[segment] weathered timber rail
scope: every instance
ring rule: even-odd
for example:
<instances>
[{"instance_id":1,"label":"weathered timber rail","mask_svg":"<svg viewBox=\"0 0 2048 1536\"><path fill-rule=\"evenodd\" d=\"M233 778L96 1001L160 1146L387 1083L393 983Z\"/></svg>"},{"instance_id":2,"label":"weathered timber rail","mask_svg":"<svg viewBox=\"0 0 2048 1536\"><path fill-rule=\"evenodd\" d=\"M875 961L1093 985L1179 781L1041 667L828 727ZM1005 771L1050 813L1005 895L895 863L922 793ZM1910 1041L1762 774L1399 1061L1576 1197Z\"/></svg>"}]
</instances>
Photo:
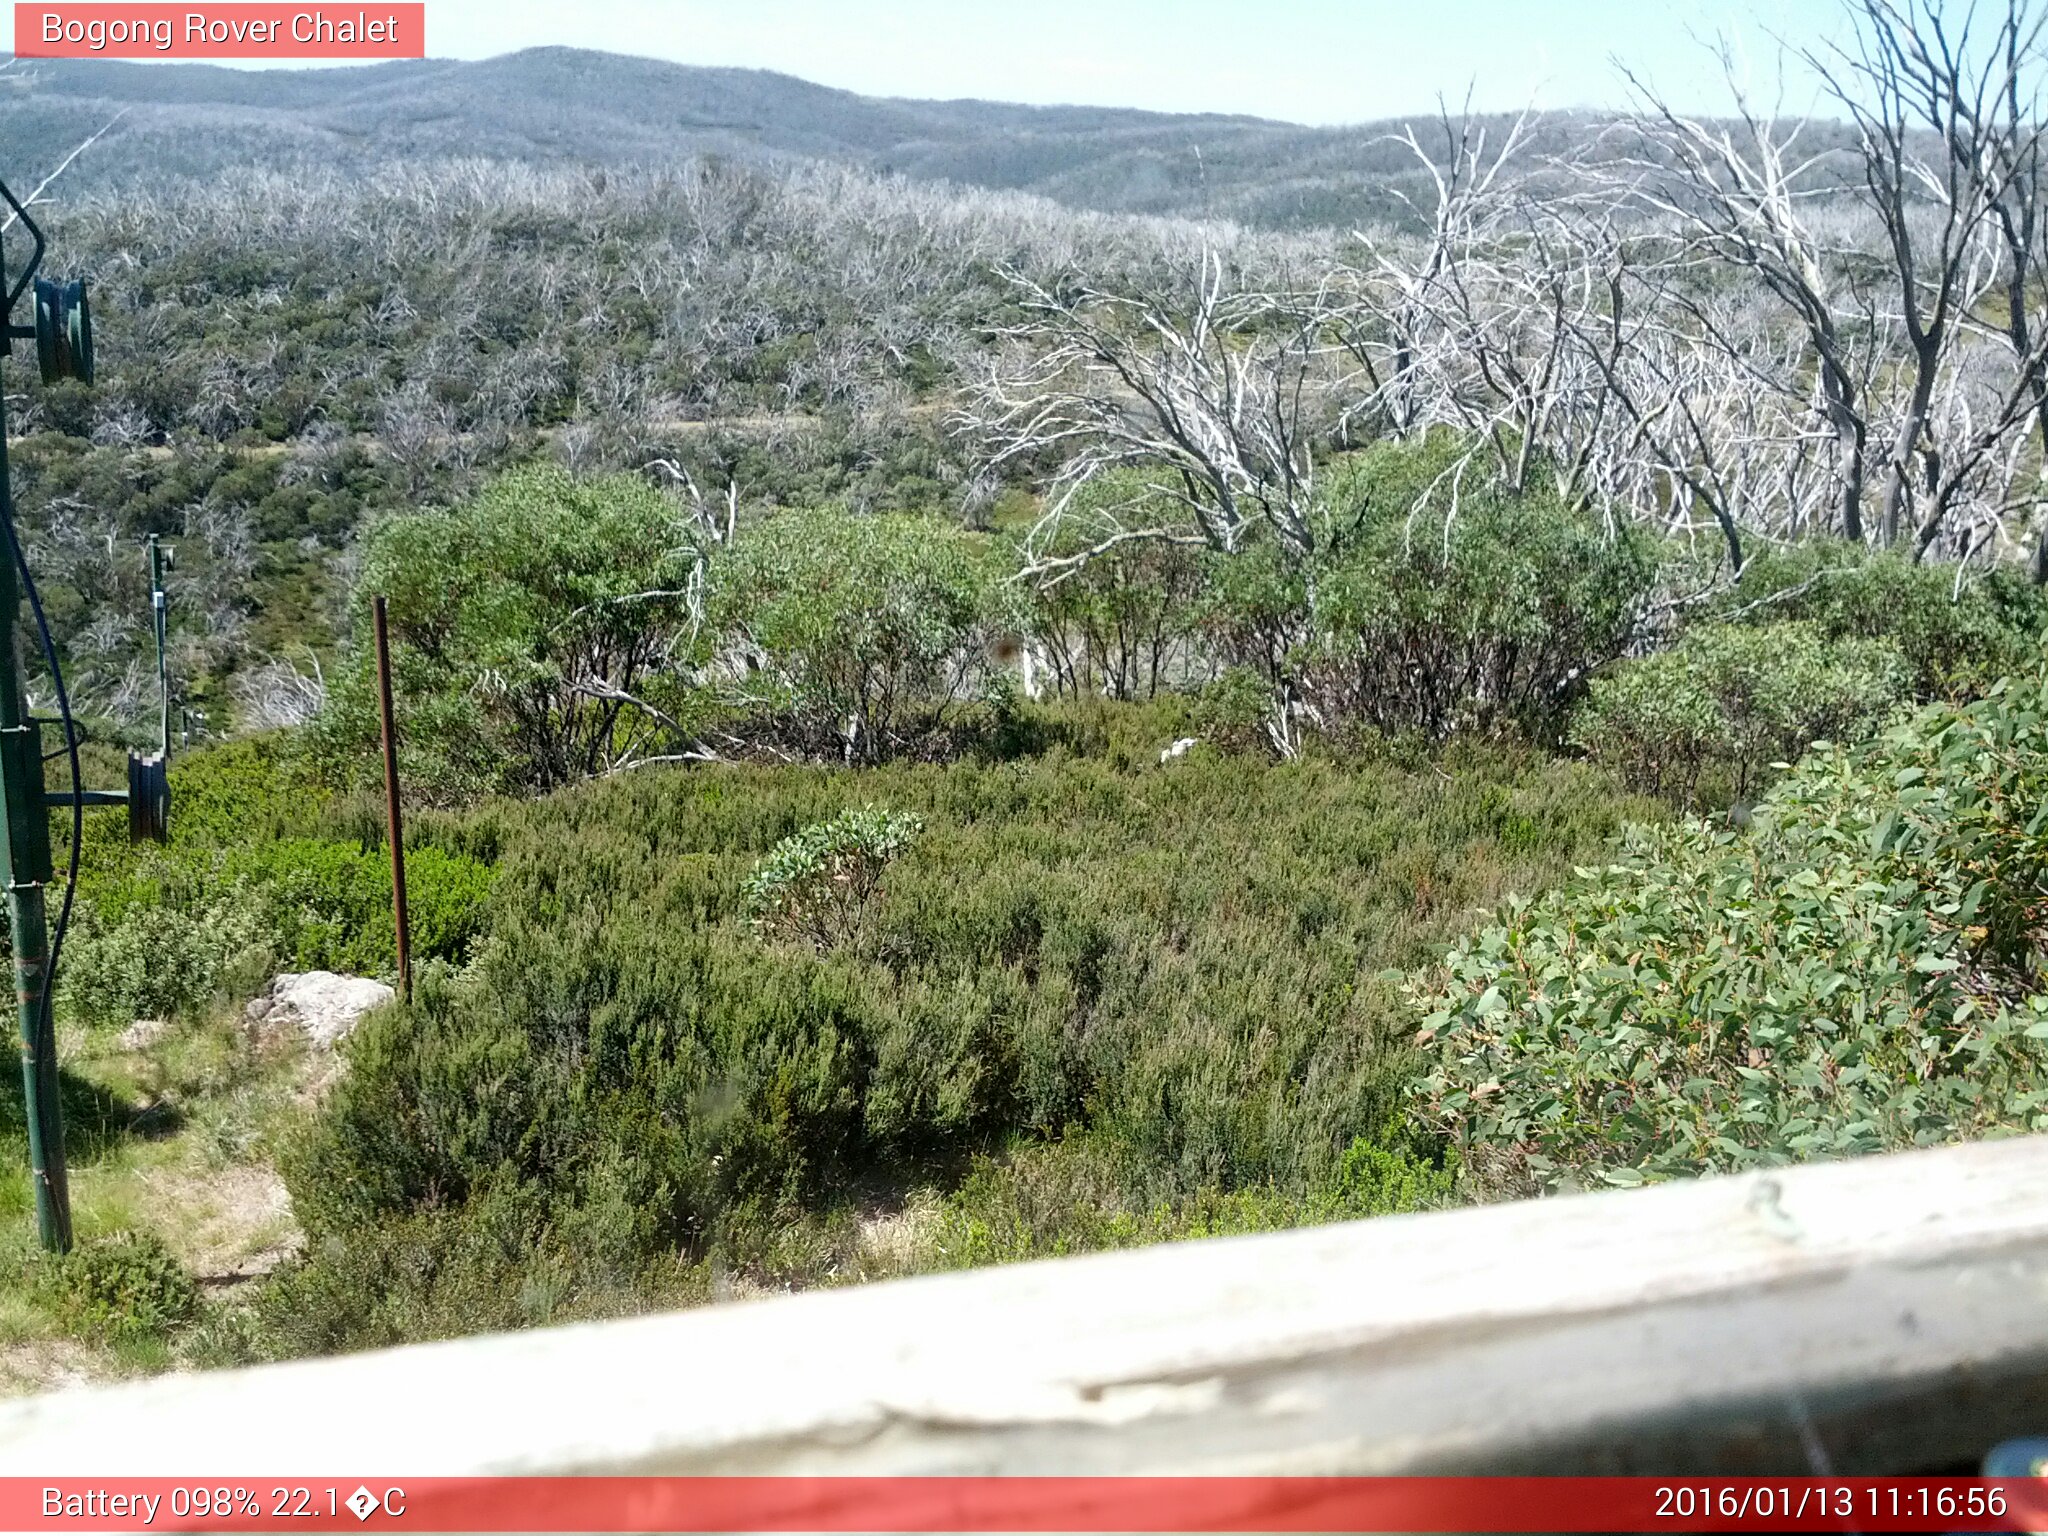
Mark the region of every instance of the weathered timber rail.
<instances>
[{"instance_id":1,"label":"weathered timber rail","mask_svg":"<svg viewBox=\"0 0 2048 1536\"><path fill-rule=\"evenodd\" d=\"M1538 1471L1839 1473L1966 1469L1994 1439L2048 1431L2048 1136L1690 1183L1178 1245L709 1307L689 1312L47 1395L0 1406L0 1475L232 1475L329 1467L438 1475L503 1472L941 1473Z\"/></svg>"}]
</instances>

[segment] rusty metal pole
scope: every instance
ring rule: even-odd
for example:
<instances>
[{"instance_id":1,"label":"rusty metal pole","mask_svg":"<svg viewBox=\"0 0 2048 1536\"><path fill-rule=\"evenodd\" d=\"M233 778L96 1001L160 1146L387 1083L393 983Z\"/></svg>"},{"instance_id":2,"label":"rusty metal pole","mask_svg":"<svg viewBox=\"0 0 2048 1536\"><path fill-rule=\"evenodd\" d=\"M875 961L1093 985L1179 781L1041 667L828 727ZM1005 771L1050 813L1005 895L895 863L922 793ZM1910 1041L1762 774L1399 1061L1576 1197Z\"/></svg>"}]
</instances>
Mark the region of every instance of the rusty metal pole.
<instances>
[{"instance_id":1,"label":"rusty metal pole","mask_svg":"<svg viewBox=\"0 0 2048 1536\"><path fill-rule=\"evenodd\" d=\"M373 621L378 682L387 816L387 831L392 868L396 952L400 995L409 1002L411 994L410 940L390 660L386 598L380 594L373 599Z\"/></svg>"}]
</instances>

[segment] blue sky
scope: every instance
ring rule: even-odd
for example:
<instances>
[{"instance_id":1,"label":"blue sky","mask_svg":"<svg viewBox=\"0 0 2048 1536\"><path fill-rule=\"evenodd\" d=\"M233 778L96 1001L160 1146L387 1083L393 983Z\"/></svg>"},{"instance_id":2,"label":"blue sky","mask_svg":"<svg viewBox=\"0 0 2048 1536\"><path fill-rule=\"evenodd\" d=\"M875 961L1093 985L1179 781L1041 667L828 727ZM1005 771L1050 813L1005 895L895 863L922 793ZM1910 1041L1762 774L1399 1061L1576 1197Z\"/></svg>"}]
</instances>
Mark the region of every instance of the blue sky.
<instances>
[{"instance_id":1,"label":"blue sky","mask_svg":"<svg viewBox=\"0 0 2048 1536\"><path fill-rule=\"evenodd\" d=\"M1309 123L1341 123L1428 110L1439 92L1461 100L1469 83L1481 107L1614 105L1624 96L1612 59L1622 56L1680 105L1705 108L1721 102L1717 70L1696 39L1724 34L1737 44L1761 94L1778 79L1778 36L1811 41L1839 27L1837 0L1210 0L511 0L427 0L428 48L436 56L475 58L540 44L581 45L697 63L768 68L871 94L1135 106L1162 110L1239 112ZM11 32L10 7L0 10L0 32ZM1786 105L1804 107L1795 87Z\"/></svg>"}]
</instances>

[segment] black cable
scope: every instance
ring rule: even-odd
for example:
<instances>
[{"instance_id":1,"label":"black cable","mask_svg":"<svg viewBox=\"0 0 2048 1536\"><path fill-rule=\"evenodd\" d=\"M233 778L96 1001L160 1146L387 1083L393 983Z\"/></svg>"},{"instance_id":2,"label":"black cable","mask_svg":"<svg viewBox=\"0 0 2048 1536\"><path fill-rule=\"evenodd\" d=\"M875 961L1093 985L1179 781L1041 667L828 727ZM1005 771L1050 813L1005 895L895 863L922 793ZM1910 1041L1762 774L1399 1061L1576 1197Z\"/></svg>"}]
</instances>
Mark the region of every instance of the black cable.
<instances>
[{"instance_id":1,"label":"black cable","mask_svg":"<svg viewBox=\"0 0 2048 1536\"><path fill-rule=\"evenodd\" d=\"M0 520L38 631L41 652L51 675L65 737L72 791L72 825L64 899L51 935L38 1030L47 1040L53 1027L53 1011L59 960L72 911L79 872L84 810L82 776L76 729L52 635L15 526L11 503L0 510ZM43 814L43 807L35 807L35 814Z\"/></svg>"}]
</instances>

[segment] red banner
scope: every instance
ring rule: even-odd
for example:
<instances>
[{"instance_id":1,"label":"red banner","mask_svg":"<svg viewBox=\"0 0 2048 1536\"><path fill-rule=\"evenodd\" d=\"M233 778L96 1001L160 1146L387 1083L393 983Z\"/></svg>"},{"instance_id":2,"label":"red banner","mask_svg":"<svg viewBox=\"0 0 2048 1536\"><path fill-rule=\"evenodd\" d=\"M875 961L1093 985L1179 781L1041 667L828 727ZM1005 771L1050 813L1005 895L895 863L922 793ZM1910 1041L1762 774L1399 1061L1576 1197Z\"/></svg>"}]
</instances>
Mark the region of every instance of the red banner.
<instances>
[{"instance_id":1,"label":"red banner","mask_svg":"<svg viewBox=\"0 0 2048 1536\"><path fill-rule=\"evenodd\" d=\"M376 1478L0 1479L0 1530L170 1530L680 1532L1423 1532L2048 1531L2048 1479L1733 1478L751 1477Z\"/></svg>"},{"instance_id":2,"label":"red banner","mask_svg":"<svg viewBox=\"0 0 2048 1536\"><path fill-rule=\"evenodd\" d=\"M15 53L22 58L166 58L203 59L424 58L425 52L424 3L315 6L263 3L236 3L195 5L72 3L15 5Z\"/></svg>"}]
</instances>

